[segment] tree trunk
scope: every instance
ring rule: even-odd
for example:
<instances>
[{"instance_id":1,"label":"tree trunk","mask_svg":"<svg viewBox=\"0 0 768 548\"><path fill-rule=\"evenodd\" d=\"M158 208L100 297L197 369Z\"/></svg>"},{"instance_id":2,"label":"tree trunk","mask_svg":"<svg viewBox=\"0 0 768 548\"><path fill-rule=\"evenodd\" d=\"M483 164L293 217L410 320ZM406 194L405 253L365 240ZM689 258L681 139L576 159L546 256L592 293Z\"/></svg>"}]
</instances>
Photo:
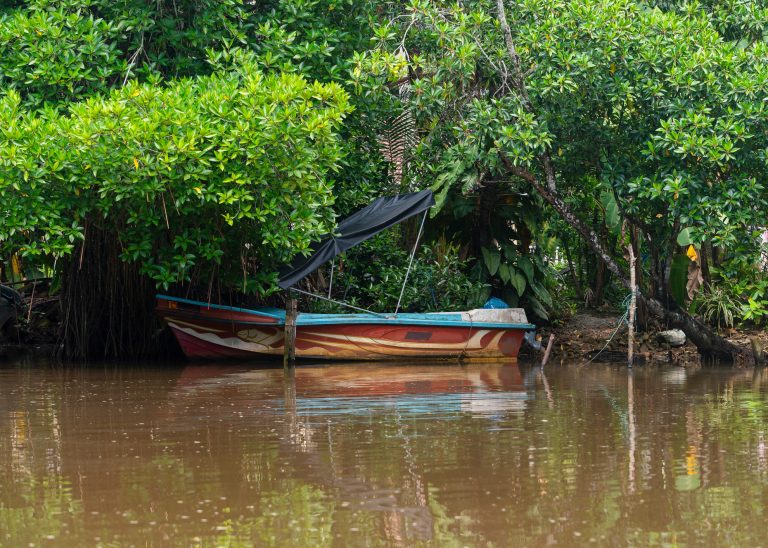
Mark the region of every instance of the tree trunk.
<instances>
[{"instance_id":1,"label":"tree trunk","mask_svg":"<svg viewBox=\"0 0 768 548\"><path fill-rule=\"evenodd\" d=\"M531 184L542 198L550 204L572 228L576 230L603 261L610 272L614 274L629 291L631 284L596 233L579 219L558 194L555 171L548 152L541 153L540 159L544 180L543 185L533 173L512 163L503 151L499 151L499 156L508 171ZM638 290L637 299L645 304L651 313L662 319L671 327L681 329L696 346L703 357L728 361L751 361L750 354L721 337L710 328L697 320L681 309L676 310L665 306L653 296L649 296ZM519 56L516 51L510 28L507 22L503 0L497 0L498 17L508 55L512 63L513 80L512 85L518 93L523 106L527 111L536 114L528 94Z\"/></svg>"},{"instance_id":2,"label":"tree trunk","mask_svg":"<svg viewBox=\"0 0 768 548\"><path fill-rule=\"evenodd\" d=\"M628 313L628 354L627 352L628 367L632 368L634 360L634 338L635 324L636 302L636 258L632 242L628 244L630 274L631 298Z\"/></svg>"},{"instance_id":3,"label":"tree trunk","mask_svg":"<svg viewBox=\"0 0 768 548\"><path fill-rule=\"evenodd\" d=\"M719 336L708 326L700 322L678 307L674 309L666 306L657 299L637 289L637 299L645 305L651 313L665 321L670 327L681 329L696 346L702 357L728 361L739 361L747 359L745 351ZM615 275L627 289L631 291L631 283L614 259L608 252L596 233L586 225L572 212L567 204L554 192L540 183L534 175L526 170L514 166L504 154L500 153L503 162L509 171L530 183L535 189L561 216L570 226L576 230L604 263L609 271Z\"/></svg>"},{"instance_id":4,"label":"tree trunk","mask_svg":"<svg viewBox=\"0 0 768 548\"><path fill-rule=\"evenodd\" d=\"M567 261L569 266L570 274L576 292L576 296L579 301L584 301L584 296L580 280L578 275L575 270L575 266L572 260L569 247L567 240L564 240L564 248Z\"/></svg>"},{"instance_id":5,"label":"tree trunk","mask_svg":"<svg viewBox=\"0 0 768 548\"><path fill-rule=\"evenodd\" d=\"M157 334L161 326L154 309L155 305L154 293L156 289L153 282L140 274L137 266L121 261L118 238L114 233L100 230L90 222L87 226L86 238L77 248L62 270L62 291L61 295L62 321L60 338L62 343L61 356L68 359L143 358L168 353L174 346Z\"/></svg>"},{"instance_id":6,"label":"tree trunk","mask_svg":"<svg viewBox=\"0 0 768 548\"><path fill-rule=\"evenodd\" d=\"M705 241L701 246L700 252L699 253L702 272L702 277L704 282L704 286L707 287L711 284L711 277L709 265L709 258L708 248L709 246Z\"/></svg>"},{"instance_id":7,"label":"tree trunk","mask_svg":"<svg viewBox=\"0 0 768 548\"><path fill-rule=\"evenodd\" d=\"M606 282L606 273L604 264L599 258L595 262L595 276L593 306L598 307L602 306L604 299L604 293Z\"/></svg>"},{"instance_id":8,"label":"tree trunk","mask_svg":"<svg viewBox=\"0 0 768 548\"><path fill-rule=\"evenodd\" d=\"M635 269L636 286L642 287L643 283L643 273L642 264L640 260L641 256L641 248L642 240L639 227L631 226L629 233L634 255L636 260ZM648 324L648 311L643 302L639 302L637 308L636 314L637 322L637 329L641 331L646 331Z\"/></svg>"}]
</instances>

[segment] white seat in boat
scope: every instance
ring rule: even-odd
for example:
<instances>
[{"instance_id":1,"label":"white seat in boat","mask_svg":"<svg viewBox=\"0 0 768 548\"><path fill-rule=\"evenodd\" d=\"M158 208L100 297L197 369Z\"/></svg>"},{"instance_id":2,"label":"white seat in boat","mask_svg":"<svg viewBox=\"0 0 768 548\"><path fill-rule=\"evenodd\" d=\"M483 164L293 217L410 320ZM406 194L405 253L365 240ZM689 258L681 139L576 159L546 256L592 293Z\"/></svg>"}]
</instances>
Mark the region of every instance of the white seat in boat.
<instances>
[{"instance_id":1,"label":"white seat in boat","mask_svg":"<svg viewBox=\"0 0 768 548\"><path fill-rule=\"evenodd\" d=\"M501 308L499 309L478 309L462 312L463 319L467 321L490 323L512 323L527 324L528 322L524 309L520 308Z\"/></svg>"}]
</instances>

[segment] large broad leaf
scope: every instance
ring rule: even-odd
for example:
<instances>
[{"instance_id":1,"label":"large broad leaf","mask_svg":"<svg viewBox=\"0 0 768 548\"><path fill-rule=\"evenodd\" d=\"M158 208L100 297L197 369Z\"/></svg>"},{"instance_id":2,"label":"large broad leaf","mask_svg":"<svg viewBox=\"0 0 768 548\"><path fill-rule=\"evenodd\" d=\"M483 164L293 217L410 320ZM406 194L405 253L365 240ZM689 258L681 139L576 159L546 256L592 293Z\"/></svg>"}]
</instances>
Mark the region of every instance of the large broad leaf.
<instances>
[{"instance_id":1,"label":"large broad leaf","mask_svg":"<svg viewBox=\"0 0 768 548\"><path fill-rule=\"evenodd\" d=\"M535 283L534 268L532 263L529 257L521 257L517 263L517 267L521 269L525 274L529 283L531 284Z\"/></svg>"},{"instance_id":2,"label":"large broad leaf","mask_svg":"<svg viewBox=\"0 0 768 548\"><path fill-rule=\"evenodd\" d=\"M506 263L502 263L499 267L498 272L499 276L504 283L509 283L511 279L512 273L512 269Z\"/></svg>"},{"instance_id":3,"label":"large broad leaf","mask_svg":"<svg viewBox=\"0 0 768 548\"><path fill-rule=\"evenodd\" d=\"M540 318L544 320L548 320L548 313L542 305L534 296L530 295L526 298L532 312Z\"/></svg>"},{"instance_id":4,"label":"large broad leaf","mask_svg":"<svg viewBox=\"0 0 768 548\"><path fill-rule=\"evenodd\" d=\"M512 275L511 282L514 287L518 295L518 296L522 296L526 288L526 282L525 278L521 272L515 271L513 277Z\"/></svg>"},{"instance_id":5,"label":"large broad leaf","mask_svg":"<svg viewBox=\"0 0 768 548\"><path fill-rule=\"evenodd\" d=\"M442 169L434 184L430 187L433 191L435 199L435 204L430 210L430 218L434 218L442 209L445 203L449 191L458 178L461 174L464 168L462 163L458 161L451 161Z\"/></svg>"},{"instance_id":6,"label":"large broad leaf","mask_svg":"<svg viewBox=\"0 0 768 548\"><path fill-rule=\"evenodd\" d=\"M493 251L486 248L482 248L482 253L485 265L488 270L489 274L492 276L496 274L498 270L500 263L501 257L499 252L494 250Z\"/></svg>"},{"instance_id":7,"label":"large broad leaf","mask_svg":"<svg viewBox=\"0 0 768 548\"><path fill-rule=\"evenodd\" d=\"M505 259L512 261L516 261L518 255L519 255L516 248L513 244L509 243L502 243L502 248L504 252Z\"/></svg>"},{"instance_id":8,"label":"large broad leaf","mask_svg":"<svg viewBox=\"0 0 768 548\"><path fill-rule=\"evenodd\" d=\"M430 218L434 218L442 208L445 202L449 189L450 191L452 180L447 176L441 176L431 188L434 192L435 204L430 211Z\"/></svg>"},{"instance_id":9,"label":"large broad leaf","mask_svg":"<svg viewBox=\"0 0 768 548\"><path fill-rule=\"evenodd\" d=\"M693 244L691 232L691 228L685 228L679 233L677 237L677 241L678 245L684 246L688 246Z\"/></svg>"},{"instance_id":10,"label":"large broad leaf","mask_svg":"<svg viewBox=\"0 0 768 548\"><path fill-rule=\"evenodd\" d=\"M552 298L548 290L542 285L538 283L532 283L531 286L538 299L548 306L551 307L553 303Z\"/></svg>"},{"instance_id":11,"label":"large broad leaf","mask_svg":"<svg viewBox=\"0 0 768 548\"><path fill-rule=\"evenodd\" d=\"M621 220L620 217L618 205L612 192L605 190L601 192L600 199L605 211L605 217L606 225L612 230L618 228Z\"/></svg>"},{"instance_id":12,"label":"large broad leaf","mask_svg":"<svg viewBox=\"0 0 768 548\"><path fill-rule=\"evenodd\" d=\"M670 272L670 291L672 296L679 305L684 305L687 297L688 267L691 261L685 254L679 254L674 257Z\"/></svg>"}]
</instances>

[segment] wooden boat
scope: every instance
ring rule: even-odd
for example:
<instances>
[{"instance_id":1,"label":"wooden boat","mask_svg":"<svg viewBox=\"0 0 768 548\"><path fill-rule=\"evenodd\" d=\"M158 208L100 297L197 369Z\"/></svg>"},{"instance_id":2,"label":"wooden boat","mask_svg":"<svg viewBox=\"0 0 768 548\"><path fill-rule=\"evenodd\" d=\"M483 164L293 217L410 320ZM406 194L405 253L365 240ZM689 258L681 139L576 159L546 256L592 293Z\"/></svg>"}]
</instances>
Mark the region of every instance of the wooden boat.
<instances>
[{"instance_id":1,"label":"wooden boat","mask_svg":"<svg viewBox=\"0 0 768 548\"><path fill-rule=\"evenodd\" d=\"M399 302L393 314L386 315L358 309L364 313L338 314L315 314L299 313L296 319L295 355L299 358L373 360L414 357L436 359L451 358L516 359L525 332L534 330L522 309L504 308L479 309L462 312L418 313L399 313ZM224 306L159 295L157 310L174 334L186 355L191 358L239 358L256 355L284 355L286 314L284 310L273 308L248 309ZM431 190L380 198L340 222L335 232L314 245L309 256L298 258L281 277L278 284L282 289L305 293L294 286L312 272L344 251L370 238L379 232L417 214L423 213L422 228L429 208L435 203ZM419 239L417 237L403 285L404 289ZM312 297L333 300L328 297L308 294Z\"/></svg>"},{"instance_id":2,"label":"wooden boat","mask_svg":"<svg viewBox=\"0 0 768 548\"><path fill-rule=\"evenodd\" d=\"M525 332L536 328L527 322L523 309L502 309L479 309L461 312L427 313L423 314L405 313L390 316L363 314L315 314L299 313L296 320L296 356L300 358L354 360L375 360L405 358L460 359L516 359ZM186 356L192 359L235 358L263 355L282 356L284 351L285 311L277 308L248 309L210 304L158 294L157 311L173 332Z\"/></svg>"}]
</instances>

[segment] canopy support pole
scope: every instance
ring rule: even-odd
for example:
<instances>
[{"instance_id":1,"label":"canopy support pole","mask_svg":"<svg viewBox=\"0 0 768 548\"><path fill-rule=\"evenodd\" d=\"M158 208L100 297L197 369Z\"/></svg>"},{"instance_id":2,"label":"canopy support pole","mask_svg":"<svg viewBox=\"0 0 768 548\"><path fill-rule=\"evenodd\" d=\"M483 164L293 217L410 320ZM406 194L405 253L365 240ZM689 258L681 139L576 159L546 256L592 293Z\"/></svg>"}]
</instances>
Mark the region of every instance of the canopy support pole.
<instances>
[{"instance_id":1,"label":"canopy support pole","mask_svg":"<svg viewBox=\"0 0 768 548\"><path fill-rule=\"evenodd\" d=\"M424 213L413 249L410 258L409 263L399 297L394 315L395 317L398 314L406 285L412 266L413 262L418 246L428 212L428 210L424 212Z\"/></svg>"},{"instance_id":2,"label":"canopy support pole","mask_svg":"<svg viewBox=\"0 0 768 548\"><path fill-rule=\"evenodd\" d=\"M330 299L332 294L333 278L335 266L335 258L334 258L331 263L330 279L328 289L328 298Z\"/></svg>"},{"instance_id":3,"label":"canopy support pole","mask_svg":"<svg viewBox=\"0 0 768 548\"><path fill-rule=\"evenodd\" d=\"M375 316L383 318L387 318L386 315L377 313L369 310L352 305L316 294L305 291L295 288L291 288L291 292L292 291L306 295L310 297L332 302L339 305Z\"/></svg>"}]
</instances>

